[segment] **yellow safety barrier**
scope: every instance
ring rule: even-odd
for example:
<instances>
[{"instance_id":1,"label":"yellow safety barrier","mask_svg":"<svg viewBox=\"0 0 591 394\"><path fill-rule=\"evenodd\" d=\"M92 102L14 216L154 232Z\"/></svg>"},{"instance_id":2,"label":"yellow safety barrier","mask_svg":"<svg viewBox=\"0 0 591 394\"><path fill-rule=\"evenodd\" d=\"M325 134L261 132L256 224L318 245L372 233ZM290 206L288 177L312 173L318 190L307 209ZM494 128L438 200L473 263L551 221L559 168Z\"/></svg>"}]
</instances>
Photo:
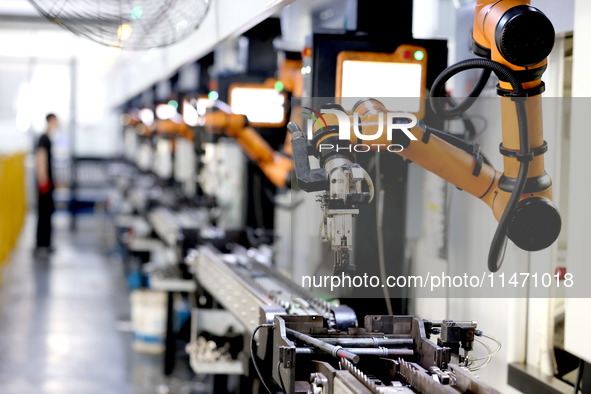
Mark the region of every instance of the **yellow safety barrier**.
<instances>
[{"instance_id":1,"label":"yellow safety barrier","mask_svg":"<svg viewBox=\"0 0 591 394\"><path fill-rule=\"evenodd\" d=\"M0 156L0 284L2 281L2 274L4 265L8 260L10 254L16 243L25 218L26 207L25 190L25 153L20 153L4 156Z\"/></svg>"}]
</instances>

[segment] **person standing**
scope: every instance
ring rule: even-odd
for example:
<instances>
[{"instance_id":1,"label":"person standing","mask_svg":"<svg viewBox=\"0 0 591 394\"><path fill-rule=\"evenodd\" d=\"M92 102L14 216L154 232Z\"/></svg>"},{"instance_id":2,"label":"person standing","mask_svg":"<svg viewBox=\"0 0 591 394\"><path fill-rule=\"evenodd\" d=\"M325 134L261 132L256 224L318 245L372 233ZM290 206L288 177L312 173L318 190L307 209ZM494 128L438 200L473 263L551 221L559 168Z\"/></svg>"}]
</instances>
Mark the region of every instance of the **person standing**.
<instances>
[{"instance_id":1,"label":"person standing","mask_svg":"<svg viewBox=\"0 0 591 394\"><path fill-rule=\"evenodd\" d=\"M52 251L51 238L52 228L51 223L51 219L54 209L53 192L54 186L52 172L52 145L50 137L59 124L56 114L51 113L46 116L46 129L42 136L40 137L36 147L35 155L38 201L38 217L35 253L48 253Z\"/></svg>"}]
</instances>

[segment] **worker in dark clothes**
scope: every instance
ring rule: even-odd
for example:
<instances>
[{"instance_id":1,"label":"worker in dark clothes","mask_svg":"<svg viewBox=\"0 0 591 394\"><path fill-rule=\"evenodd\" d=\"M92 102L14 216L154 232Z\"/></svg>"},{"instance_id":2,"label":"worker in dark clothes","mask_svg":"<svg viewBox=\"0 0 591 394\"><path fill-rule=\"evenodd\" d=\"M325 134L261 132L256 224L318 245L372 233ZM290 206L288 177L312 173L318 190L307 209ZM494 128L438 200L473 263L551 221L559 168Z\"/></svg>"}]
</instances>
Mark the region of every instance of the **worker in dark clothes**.
<instances>
[{"instance_id":1,"label":"worker in dark clothes","mask_svg":"<svg viewBox=\"0 0 591 394\"><path fill-rule=\"evenodd\" d=\"M38 217L36 246L35 253L46 255L52 251L51 238L52 227L51 224L51 217L54 210L53 192L54 186L52 172L52 160L51 141L50 137L54 130L58 127L59 123L55 114L47 114L46 119L47 125L44 134L40 137L35 151L36 165L36 171L38 198Z\"/></svg>"}]
</instances>

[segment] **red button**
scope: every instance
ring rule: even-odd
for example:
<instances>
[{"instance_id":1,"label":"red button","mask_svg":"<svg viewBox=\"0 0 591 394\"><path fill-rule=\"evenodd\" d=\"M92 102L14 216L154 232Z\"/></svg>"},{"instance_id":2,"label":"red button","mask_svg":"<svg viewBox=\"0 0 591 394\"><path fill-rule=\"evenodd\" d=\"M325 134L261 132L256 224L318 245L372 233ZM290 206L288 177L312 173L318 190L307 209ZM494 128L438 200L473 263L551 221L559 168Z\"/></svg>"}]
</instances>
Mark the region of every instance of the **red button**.
<instances>
[{"instance_id":1,"label":"red button","mask_svg":"<svg viewBox=\"0 0 591 394\"><path fill-rule=\"evenodd\" d=\"M555 271L555 275L558 275L558 279L561 280L563 280L567 272L567 271L566 267L557 267Z\"/></svg>"},{"instance_id":2,"label":"red button","mask_svg":"<svg viewBox=\"0 0 591 394\"><path fill-rule=\"evenodd\" d=\"M404 59L408 59L411 58L412 55L410 51L404 51L403 53L403 57Z\"/></svg>"}]
</instances>

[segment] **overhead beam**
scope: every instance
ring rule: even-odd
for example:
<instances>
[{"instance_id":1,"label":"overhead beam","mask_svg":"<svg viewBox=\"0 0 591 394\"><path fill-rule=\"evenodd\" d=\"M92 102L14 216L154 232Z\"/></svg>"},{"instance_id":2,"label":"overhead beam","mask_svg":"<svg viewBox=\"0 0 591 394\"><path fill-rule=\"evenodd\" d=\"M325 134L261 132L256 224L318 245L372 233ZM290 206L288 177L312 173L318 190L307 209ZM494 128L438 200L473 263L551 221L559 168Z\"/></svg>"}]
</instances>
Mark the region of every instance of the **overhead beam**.
<instances>
[{"instance_id":1,"label":"overhead beam","mask_svg":"<svg viewBox=\"0 0 591 394\"><path fill-rule=\"evenodd\" d=\"M0 14L0 29L19 30L57 30L61 28L44 17L40 15L14 15Z\"/></svg>"}]
</instances>

